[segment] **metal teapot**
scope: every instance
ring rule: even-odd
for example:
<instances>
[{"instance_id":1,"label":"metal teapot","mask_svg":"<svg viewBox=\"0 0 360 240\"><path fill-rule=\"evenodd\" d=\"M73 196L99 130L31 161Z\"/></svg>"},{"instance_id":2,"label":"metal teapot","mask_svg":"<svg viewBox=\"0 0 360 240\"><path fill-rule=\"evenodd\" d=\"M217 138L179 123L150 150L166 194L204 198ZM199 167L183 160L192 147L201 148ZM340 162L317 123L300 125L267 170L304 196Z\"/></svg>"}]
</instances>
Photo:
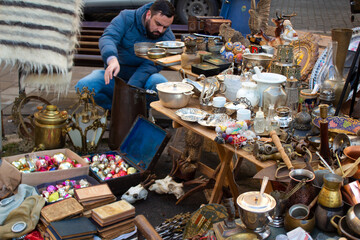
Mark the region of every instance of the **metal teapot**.
<instances>
[{"instance_id":1,"label":"metal teapot","mask_svg":"<svg viewBox=\"0 0 360 240\"><path fill-rule=\"evenodd\" d=\"M45 149L53 149L60 148L64 147L65 143L66 131L66 122L68 118L68 115L66 111L59 111L55 105L47 105L45 109L38 107L39 111L34 114L35 120L35 146L38 147L41 145L43 145Z\"/></svg>"}]
</instances>

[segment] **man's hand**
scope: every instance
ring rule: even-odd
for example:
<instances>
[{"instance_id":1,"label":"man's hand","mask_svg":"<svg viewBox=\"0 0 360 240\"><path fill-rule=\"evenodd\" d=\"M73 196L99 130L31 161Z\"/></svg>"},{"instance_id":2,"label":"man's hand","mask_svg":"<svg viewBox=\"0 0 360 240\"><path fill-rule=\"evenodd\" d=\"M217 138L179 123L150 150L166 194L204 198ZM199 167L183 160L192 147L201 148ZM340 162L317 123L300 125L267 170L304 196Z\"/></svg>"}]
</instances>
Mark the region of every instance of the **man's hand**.
<instances>
[{"instance_id":1,"label":"man's hand","mask_svg":"<svg viewBox=\"0 0 360 240\"><path fill-rule=\"evenodd\" d=\"M118 62L117 58L112 58L108 63L108 67L106 68L104 76L106 86L108 84L109 84L111 79L118 74L120 70L120 66Z\"/></svg>"}]
</instances>

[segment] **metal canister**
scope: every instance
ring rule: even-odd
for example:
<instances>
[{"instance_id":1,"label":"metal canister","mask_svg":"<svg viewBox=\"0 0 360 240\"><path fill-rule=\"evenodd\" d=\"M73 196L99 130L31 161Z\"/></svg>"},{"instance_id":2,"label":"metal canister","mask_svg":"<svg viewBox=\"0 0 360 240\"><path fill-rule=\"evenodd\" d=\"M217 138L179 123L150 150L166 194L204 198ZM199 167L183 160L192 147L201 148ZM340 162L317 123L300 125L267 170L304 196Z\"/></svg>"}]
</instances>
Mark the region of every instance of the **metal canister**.
<instances>
[{"instance_id":1,"label":"metal canister","mask_svg":"<svg viewBox=\"0 0 360 240\"><path fill-rule=\"evenodd\" d=\"M46 109L41 109L34 114L35 120L35 146L44 145L45 149L53 149L60 148L64 147L65 143L66 131L66 122L68 115L66 111L59 112L55 105L47 105Z\"/></svg>"},{"instance_id":2,"label":"metal canister","mask_svg":"<svg viewBox=\"0 0 360 240\"><path fill-rule=\"evenodd\" d=\"M285 128L289 127L290 122L292 121L292 117L290 115L290 108L285 106L281 106L276 109L277 116L273 118L277 121L280 128Z\"/></svg>"}]
</instances>

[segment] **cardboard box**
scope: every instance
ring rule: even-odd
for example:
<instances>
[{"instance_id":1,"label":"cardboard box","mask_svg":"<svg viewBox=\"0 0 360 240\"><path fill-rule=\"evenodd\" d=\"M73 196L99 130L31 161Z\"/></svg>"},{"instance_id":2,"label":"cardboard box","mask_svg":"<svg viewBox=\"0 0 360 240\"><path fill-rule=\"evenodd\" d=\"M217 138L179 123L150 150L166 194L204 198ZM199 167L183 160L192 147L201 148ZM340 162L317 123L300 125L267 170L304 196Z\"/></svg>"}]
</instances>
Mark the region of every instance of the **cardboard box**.
<instances>
[{"instance_id":1,"label":"cardboard box","mask_svg":"<svg viewBox=\"0 0 360 240\"><path fill-rule=\"evenodd\" d=\"M159 127L146 119L142 117L138 116L130 130L120 146L120 150L118 151L107 152L107 154L117 154L121 156L127 164L137 169L136 173L106 180L102 180L97 173L90 168L90 175L92 176L101 183L107 183L114 195L120 196L127 191L130 187L135 186L145 179L155 167L156 163L170 138L169 133ZM89 157L92 158L94 154Z\"/></svg>"},{"instance_id":2,"label":"cardboard box","mask_svg":"<svg viewBox=\"0 0 360 240\"><path fill-rule=\"evenodd\" d=\"M82 167L63 170L58 170L42 172L23 173L18 170L18 174L21 175L21 183L27 184L32 186L36 186L43 183L56 181L83 175L89 175L89 164L82 158L74 152L69 149L55 149L51 150L42 151L31 153L41 157L47 155L52 156L57 153L62 153L71 159L75 160L82 165ZM5 162L9 163L9 167L15 168L11 163L25 156L27 154L19 154L21 155L16 155L2 158Z\"/></svg>"}]
</instances>

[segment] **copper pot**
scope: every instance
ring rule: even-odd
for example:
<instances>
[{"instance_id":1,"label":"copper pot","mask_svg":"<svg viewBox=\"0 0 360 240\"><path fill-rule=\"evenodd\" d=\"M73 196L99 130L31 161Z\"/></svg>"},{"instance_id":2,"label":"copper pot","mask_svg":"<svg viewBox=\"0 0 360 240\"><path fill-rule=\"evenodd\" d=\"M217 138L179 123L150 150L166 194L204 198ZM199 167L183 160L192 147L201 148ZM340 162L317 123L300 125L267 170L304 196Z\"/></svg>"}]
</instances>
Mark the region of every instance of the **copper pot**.
<instances>
[{"instance_id":1,"label":"copper pot","mask_svg":"<svg viewBox=\"0 0 360 240\"><path fill-rule=\"evenodd\" d=\"M311 211L308 215L308 219L298 219L297 214L296 216L295 212L299 212L299 207L303 205L303 211L306 212L308 207L304 205L300 204L296 204L291 208L289 210L286 214L284 221L284 226L287 232L299 227L303 228L306 231L310 233L314 228L315 226L315 216Z\"/></svg>"},{"instance_id":2,"label":"copper pot","mask_svg":"<svg viewBox=\"0 0 360 240\"><path fill-rule=\"evenodd\" d=\"M346 218L346 222L349 228L357 234L360 235L360 203L358 203L350 208L347 213Z\"/></svg>"},{"instance_id":3,"label":"copper pot","mask_svg":"<svg viewBox=\"0 0 360 240\"><path fill-rule=\"evenodd\" d=\"M305 180L305 185L303 186L291 196L288 200L287 206L289 208L295 204L301 203L302 204L309 205L311 202L316 196L318 191L317 190L313 185L313 181L315 178L315 174L312 172L308 170L304 169L296 169L291 171L290 170L289 176L291 180L286 190L286 192L288 192L292 190L297 184L303 180L304 182Z\"/></svg>"},{"instance_id":4,"label":"copper pot","mask_svg":"<svg viewBox=\"0 0 360 240\"><path fill-rule=\"evenodd\" d=\"M66 131L66 123L68 116L67 112L65 111L60 112L55 105L47 105L46 109L41 109L34 114L35 120L35 146L38 147L41 145L43 145L45 149L53 149L60 148L64 147L65 143Z\"/></svg>"}]
</instances>

